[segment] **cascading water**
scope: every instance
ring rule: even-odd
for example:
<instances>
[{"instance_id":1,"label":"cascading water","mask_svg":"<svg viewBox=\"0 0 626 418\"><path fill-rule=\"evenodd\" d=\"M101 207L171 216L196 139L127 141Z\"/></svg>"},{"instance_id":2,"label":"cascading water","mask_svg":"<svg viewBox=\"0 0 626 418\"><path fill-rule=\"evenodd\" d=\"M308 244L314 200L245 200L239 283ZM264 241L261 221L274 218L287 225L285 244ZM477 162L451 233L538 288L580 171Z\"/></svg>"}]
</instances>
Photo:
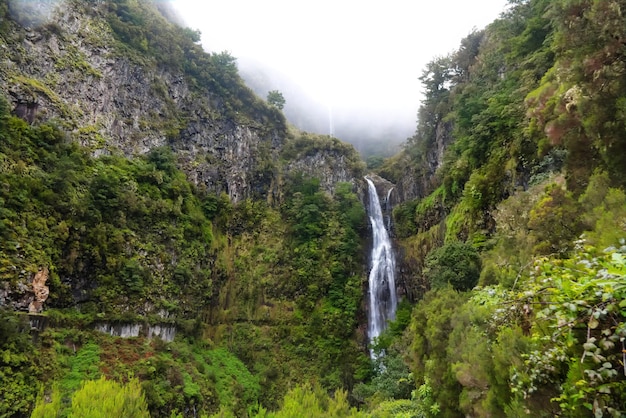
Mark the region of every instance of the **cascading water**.
<instances>
[{"instance_id":1,"label":"cascading water","mask_svg":"<svg viewBox=\"0 0 626 418\"><path fill-rule=\"evenodd\" d=\"M368 212L373 234L373 239L370 263L369 285L368 337L371 342L380 335L387 325L387 321L395 319L397 304L397 298L395 280L395 259L388 232L385 225L380 202L375 186L370 178L365 177L369 187L368 192L369 197L368 204Z\"/></svg>"}]
</instances>

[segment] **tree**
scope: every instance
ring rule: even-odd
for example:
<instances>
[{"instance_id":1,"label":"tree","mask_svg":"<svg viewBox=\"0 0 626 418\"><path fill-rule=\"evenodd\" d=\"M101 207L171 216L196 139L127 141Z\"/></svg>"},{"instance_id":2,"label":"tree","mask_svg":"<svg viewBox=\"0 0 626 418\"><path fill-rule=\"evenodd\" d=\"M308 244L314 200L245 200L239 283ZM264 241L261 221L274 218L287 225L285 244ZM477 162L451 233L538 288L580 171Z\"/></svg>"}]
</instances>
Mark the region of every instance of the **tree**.
<instances>
[{"instance_id":1,"label":"tree","mask_svg":"<svg viewBox=\"0 0 626 418\"><path fill-rule=\"evenodd\" d=\"M285 104L285 100L281 92L277 90L273 90L268 92L267 99L268 103L272 106L280 110L282 110Z\"/></svg>"},{"instance_id":2,"label":"tree","mask_svg":"<svg viewBox=\"0 0 626 418\"><path fill-rule=\"evenodd\" d=\"M476 284L480 275L481 267L481 262L480 257L475 249L469 244L458 242L454 242L445 245L431 252L426 258L425 273L430 283L432 288L441 288L449 284L456 290L463 291L471 290Z\"/></svg>"},{"instance_id":3,"label":"tree","mask_svg":"<svg viewBox=\"0 0 626 418\"><path fill-rule=\"evenodd\" d=\"M580 219L580 206L570 193L556 183L547 187L545 195L531 210L529 216L528 227L537 239L537 243L533 249L536 253L541 254L564 253L571 249L572 243L583 231L583 225Z\"/></svg>"},{"instance_id":4,"label":"tree","mask_svg":"<svg viewBox=\"0 0 626 418\"><path fill-rule=\"evenodd\" d=\"M183 34L192 41L192 42L197 43L201 41L201 31L197 29L193 29L188 27L182 29Z\"/></svg>"},{"instance_id":5,"label":"tree","mask_svg":"<svg viewBox=\"0 0 626 418\"><path fill-rule=\"evenodd\" d=\"M127 417L132 418L149 418L149 414L146 401L140 384L137 379L131 379L127 384L122 384L109 380L103 376L98 380L90 380L83 382L82 387L71 396L71 407L67 416L71 418ZM50 403L46 403L42 396L38 401L33 412L33 417L45 417L58 416L62 412L61 395L57 389L53 389Z\"/></svg>"},{"instance_id":6,"label":"tree","mask_svg":"<svg viewBox=\"0 0 626 418\"><path fill-rule=\"evenodd\" d=\"M626 394L626 384L624 366L626 327L626 246L609 248L601 252L581 241L574 250L571 258L563 259L554 257L537 259L529 279L524 285L524 293L513 294L512 301L519 312L526 307L532 308L532 326L529 330L531 349L524 357L524 364L511 369L511 390L528 405L528 401L540 391L547 391L562 410L559 416L578 417L586 416L607 417L625 416ZM552 391L558 387L557 397Z\"/></svg>"},{"instance_id":7,"label":"tree","mask_svg":"<svg viewBox=\"0 0 626 418\"><path fill-rule=\"evenodd\" d=\"M32 344L28 334L29 324L24 316L19 316L2 307L0 311L0 382L0 417L25 416L34 401L40 386L38 379L41 370L37 362L36 351Z\"/></svg>"},{"instance_id":8,"label":"tree","mask_svg":"<svg viewBox=\"0 0 626 418\"><path fill-rule=\"evenodd\" d=\"M334 396L330 396L327 391L317 384L313 386L309 384L306 384L296 387L288 392L285 396L281 410L271 413L267 413L263 409L255 418L295 418L304 416L314 418L338 417L355 418L361 418L366 415L358 411L348 403L347 394L344 390L335 391Z\"/></svg>"}]
</instances>

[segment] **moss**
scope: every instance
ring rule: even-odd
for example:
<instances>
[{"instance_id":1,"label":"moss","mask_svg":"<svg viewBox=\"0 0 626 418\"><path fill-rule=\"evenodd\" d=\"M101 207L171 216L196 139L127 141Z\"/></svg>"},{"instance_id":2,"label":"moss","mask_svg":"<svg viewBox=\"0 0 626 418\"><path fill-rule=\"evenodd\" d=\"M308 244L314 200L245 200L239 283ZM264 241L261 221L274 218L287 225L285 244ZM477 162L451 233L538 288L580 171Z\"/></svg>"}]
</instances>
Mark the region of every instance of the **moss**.
<instances>
[{"instance_id":1,"label":"moss","mask_svg":"<svg viewBox=\"0 0 626 418\"><path fill-rule=\"evenodd\" d=\"M441 186L432 193L426 197L419 200L419 202L415 208L414 215L415 219L414 222L417 228L420 232L428 229L442 221L450 210L449 204L446 200L446 190L444 186Z\"/></svg>"},{"instance_id":2,"label":"moss","mask_svg":"<svg viewBox=\"0 0 626 418\"><path fill-rule=\"evenodd\" d=\"M464 241L467 237L472 223L471 210L464 202L462 202L455 206L445 220L446 228L445 242Z\"/></svg>"},{"instance_id":3,"label":"moss","mask_svg":"<svg viewBox=\"0 0 626 418\"><path fill-rule=\"evenodd\" d=\"M31 100L36 101L38 95L44 95L58 110L64 119L64 123L70 125L75 118L76 114L82 114L81 110L69 105L53 90L44 82L40 80L20 75L15 75L11 77L11 82L19 84L23 87L25 92L31 96Z\"/></svg>"},{"instance_id":4,"label":"moss","mask_svg":"<svg viewBox=\"0 0 626 418\"><path fill-rule=\"evenodd\" d=\"M90 76L98 79L102 77L102 73L91 65L86 59L85 55L74 46L71 44L67 44L64 53L56 58L55 63L55 69L58 71L70 71L76 74L80 75L80 79Z\"/></svg>"},{"instance_id":5,"label":"moss","mask_svg":"<svg viewBox=\"0 0 626 418\"><path fill-rule=\"evenodd\" d=\"M101 149L105 147L107 143L106 139L101 135L99 126L95 125L89 125L85 126L81 126L78 130L74 132L74 136L80 144L92 150Z\"/></svg>"}]
</instances>

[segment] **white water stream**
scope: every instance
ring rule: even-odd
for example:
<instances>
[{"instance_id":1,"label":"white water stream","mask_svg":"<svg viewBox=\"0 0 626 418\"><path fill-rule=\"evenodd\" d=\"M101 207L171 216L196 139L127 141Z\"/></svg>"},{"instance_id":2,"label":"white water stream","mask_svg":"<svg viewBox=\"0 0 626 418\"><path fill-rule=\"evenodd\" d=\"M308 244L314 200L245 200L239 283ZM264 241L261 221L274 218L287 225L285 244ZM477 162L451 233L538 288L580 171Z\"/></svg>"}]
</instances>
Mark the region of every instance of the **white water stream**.
<instances>
[{"instance_id":1,"label":"white water stream","mask_svg":"<svg viewBox=\"0 0 626 418\"><path fill-rule=\"evenodd\" d=\"M379 199L373 182L366 177L369 186L368 193L368 212L373 234L372 250L370 259L369 290L368 335L370 343L382 333L386 326L388 321L395 319L397 304L397 298L395 280L395 259L388 232L386 228Z\"/></svg>"}]
</instances>

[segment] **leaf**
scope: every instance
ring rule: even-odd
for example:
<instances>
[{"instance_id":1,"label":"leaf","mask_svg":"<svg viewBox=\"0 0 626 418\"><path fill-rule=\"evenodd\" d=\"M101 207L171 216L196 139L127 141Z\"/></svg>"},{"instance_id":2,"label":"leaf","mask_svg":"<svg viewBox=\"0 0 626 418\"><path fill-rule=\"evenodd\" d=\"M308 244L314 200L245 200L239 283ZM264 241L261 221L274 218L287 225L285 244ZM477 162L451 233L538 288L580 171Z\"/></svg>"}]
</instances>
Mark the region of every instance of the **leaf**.
<instances>
[{"instance_id":1,"label":"leaf","mask_svg":"<svg viewBox=\"0 0 626 418\"><path fill-rule=\"evenodd\" d=\"M598 327L599 323L599 321L594 317L592 317L589 322L588 325L589 328L591 329L595 329Z\"/></svg>"},{"instance_id":2,"label":"leaf","mask_svg":"<svg viewBox=\"0 0 626 418\"><path fill-rule=\"evenodd\" d=\"M612 253L612 261L616 264L622 265L620 266L622 267L626 267L626 257L622 254L617 252L613 252L615 253Z\"/></svg>"},{"instance_id":3,"label":"leaf","mask_svg":"<svg viewBox=\"0 0 626 418\"><path fill-rule=\"evenodd\" d=\"M615 348L615 343L611 341L606 339L602 339L600 342L601 347L606 351L612 349L614 346Z\"/></svg>"},{"instance_id":4,"label":"leaf","mask_svg":"<svg viewBox=\"0 0 626 418\"><path fill-rule=\"evenodd\" d=\"M597 401L594 401L594 405L595 413L594 412L595 418L601 418L603 417L603 413L602 409L598 406Z\"/></svg>"},{"instance_id":5,"label":"leaf","mask_svg":"<svg viewBox=\"0 0 626 418\"><path fill-rule=\"evenodd\" d=\"M597 347L594 343L594 342L590 340L582 345L585 351L591 351L596 349Z\"/></svg>"}]
</instances>

